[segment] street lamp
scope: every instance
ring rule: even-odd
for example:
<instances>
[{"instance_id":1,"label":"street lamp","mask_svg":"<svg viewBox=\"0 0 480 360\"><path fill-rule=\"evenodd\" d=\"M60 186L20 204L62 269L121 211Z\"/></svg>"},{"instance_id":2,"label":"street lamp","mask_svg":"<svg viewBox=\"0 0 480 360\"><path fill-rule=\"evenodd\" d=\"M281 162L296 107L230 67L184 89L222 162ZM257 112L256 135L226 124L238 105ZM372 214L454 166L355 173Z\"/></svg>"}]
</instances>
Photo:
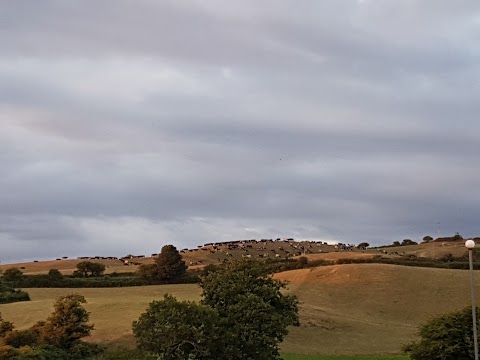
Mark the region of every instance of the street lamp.
<instances>
[{"instance_id":1,"label":"street lamp","mask_svg":"<svg viewBox=\"0 0 480 360\"><path fill-rule=\"evenodd\" d=\"M473 250L475 247L475 242L472 240L467 240L465 243L465 247L468 249L469 255L470 278L471 286L471 302L472 310L473 328L474 346L474 350L475 360L478 360L478 347L477 330L476 311L476 307L474 287L473 266Z\"/></svg>"}]
</instances>

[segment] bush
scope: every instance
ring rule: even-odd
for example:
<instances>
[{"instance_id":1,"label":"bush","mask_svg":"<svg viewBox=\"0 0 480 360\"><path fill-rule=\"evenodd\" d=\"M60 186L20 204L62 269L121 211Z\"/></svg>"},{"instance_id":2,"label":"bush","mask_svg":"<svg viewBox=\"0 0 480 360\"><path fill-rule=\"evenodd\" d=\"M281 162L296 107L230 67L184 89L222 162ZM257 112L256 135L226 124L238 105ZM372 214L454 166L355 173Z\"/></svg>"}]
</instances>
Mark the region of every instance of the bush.
<instances>
[{"instance_id":1,"label":"bush","mask_svg":"<svg viewBox=\"0 0 480 360\"><path fill-rule=\"evenodd\" d=\"M411 360L474 360L473 341L472 318L471 307L466 308L437 317L422 326L419 331L420 340L404 346L403 350L410 355ZM477 319L480 319L480 313L477 307Z\"/></svg>"},{"instance_id":2,"label":"bush","mask_svg":"<svg viewBox=\"0 0 480 360\"><path fill-rule=\"evenodd\" d=\"M294 295L284 295L281 290L285 287L285 283L272 279L269 275L275 263L260 263L253 260L228 264L210 270L202 280L203 298L200 305L187 302L178 302L174 297L166 296L163 301L152 302L147 310L133 326L135 336L140 347L158 355L163 359L190 359L205 360L209 359L226 360L246 359L267 360L280 359L278 345L288 333L288 325L298 325L298 302ZM292 263L298 265L297 260Z\"/></svg>"},{"instance_id":3,"label":"bush","mask_svg":"<svg viewBox=\"0 0 480 360\"><path fill-rule=\"evenodd\" d=\"M50 269L48 273L48 277L53 278L51 279L59 280L63 278L63 274L57 269Z\"/></svg>"},{"instance_id":4,"label":"bush","mask_svg":"<svg viewBox=\"0 0 480 360\"><path fill-rule=\"evenodd\" d=\"M85 277L94 276L102 276L105 270L105 265L101 263L98 263L86 261L82 261L76 265L77 270L73 273L76 275Z\"/></svg>"},{"instance_id":5,"label":"bush","mask_svg":"<svg viewBox=\"0 0 480 360\"><path fill-rule=\"evenodd\" d=\"M18 268L14 267L8 269L3 273L2 280L8 282L12 282L10 283L16 284L21 281L21 280L23 276L23 272Z\"/></svg>"},{"instance_id":6,"label":"bush","mask_svg":"<svg viewBox=\"0 0 480 360\"><path fill-rule=\"evenodd\" d=\"M74 294L70 294L59 298L54 305L54 311L47 320L41 327L41 339L42 343L65 349L69 349L76 345L81 338L89 336L94 327L88 324L89 314L81 305L87 302L82 295Z\"/></svg>"},{"instance_id":7,"label":"bush","mask_svg":"<svg viewBox=\"0 0 480 360\"><path fill-rule=\"evenodd\" d=\"M13 330L13 324L10 322L4 320L0 312L0 338L4 337L6 334Z\"/></svg>"},{"instance_id":8,"label":"bush","mask_svg":"<svg viewBox=\"0 0 480 360\"><path fill-rule=\"evenodd\" d=\"M164 359L188 359L192 357L197 360L214 358L221 336L219 327L220 321L218 314L215 310L207 306L185 301L180 302L170 295L165 295L163 300L150 303L147 311L140 316L139 320L133 323L133 331L139 348L159 355Z\"/></svg>"},{"instance_id":9,"label":"bush","mask_svg":"<svg viewBox=\"0 0 480 360\"><path fill-rule=\"evenodd\" d=\"M39 333L31 329L25 330L15 330L11 331L5 335L3 340L5 344L17 348L28 346L32 347L38 344L39 337Z\"/></svg>"}]
</instances>

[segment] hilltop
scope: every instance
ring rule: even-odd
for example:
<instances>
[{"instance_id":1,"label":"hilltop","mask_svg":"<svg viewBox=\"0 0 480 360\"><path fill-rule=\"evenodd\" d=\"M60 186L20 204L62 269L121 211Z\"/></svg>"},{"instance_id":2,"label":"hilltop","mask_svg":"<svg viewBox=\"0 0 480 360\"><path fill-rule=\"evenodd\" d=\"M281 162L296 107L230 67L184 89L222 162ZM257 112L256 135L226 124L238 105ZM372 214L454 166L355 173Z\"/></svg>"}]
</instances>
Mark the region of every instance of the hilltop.
<instances>
[{"instance_id":1,"label":"hilltop","mask_svg":"<svg viewBox=\"0 0 480 360\"><path fill-rule=\"evenodd\" d=\"M283 259L304 256L310 259L332 253L345 254L333 256L337 258L346 257L364 252L353 245L340 244L330 245L325 242L305 241L296 241L292 239L281 240L264 239L260 240L243 240L224 242L207 243L192 249L185 248L180 250L182 257L191 270L210 264L218 264L232 260L236 260L244 258L261 259ZM106 273L136 271L139 265L153 263L153 258L158 254L151 254L150 256L140 255L128 255L121 258L96 256L88 257L84 256L73 259L62 257L52 260L0 265L0 271L12 267L20 267L25 274L40 274L47 273L49 269L54 268L65 274L72 274L78 263L85 260L103 263L107 268Z\"/></svg>"}]
</instances>

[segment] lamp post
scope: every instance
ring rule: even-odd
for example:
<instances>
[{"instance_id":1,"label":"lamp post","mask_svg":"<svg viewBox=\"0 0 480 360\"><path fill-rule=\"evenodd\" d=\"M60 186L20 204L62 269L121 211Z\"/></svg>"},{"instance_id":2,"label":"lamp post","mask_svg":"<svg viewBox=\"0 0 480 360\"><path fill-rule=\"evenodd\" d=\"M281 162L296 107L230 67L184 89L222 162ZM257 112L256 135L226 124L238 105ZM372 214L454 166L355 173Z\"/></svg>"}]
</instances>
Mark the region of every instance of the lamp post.
<instances>
[{"instance_id":1,"label":"lamp post","mask_svg":"<svg viewBox=\"0 0 480 360\"><path fill-rule=\"evenodd\" d=\"M474 350L475 360L478 360L478 347L477 330L476 311L476 307L474 287L473 266L473 250L475 247L475 242L472 240L468 240L465 242L465 246L468 250L469 254L470 280L471 286L471 299L473 328L474 346Z\"/></svg>"}]
</instances>

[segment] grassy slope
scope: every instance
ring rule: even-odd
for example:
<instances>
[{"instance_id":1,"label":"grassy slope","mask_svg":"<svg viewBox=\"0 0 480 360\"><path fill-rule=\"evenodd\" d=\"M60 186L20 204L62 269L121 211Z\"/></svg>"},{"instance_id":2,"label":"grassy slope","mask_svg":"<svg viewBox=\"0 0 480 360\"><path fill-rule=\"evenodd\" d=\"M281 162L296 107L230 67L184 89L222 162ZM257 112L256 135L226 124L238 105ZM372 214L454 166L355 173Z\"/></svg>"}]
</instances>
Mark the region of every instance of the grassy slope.
<instances>
[{"instance_id":1,"label":"grassy slope","mask_svg":"<svg viewBox=\"0 0 480 360\"><path fill-rule=\"evenodd\" d=\"M469 280L467 271L409 267L375 264L353 264L321 267L294 271L277 274L278 278L290 281L290 291L298 295L301 302L301 328L292 328L281 349L286 353L299 354L378 354L399 353L401 344L412 339L419 324L434 315L469 305ZM132 345L131 324L147 306L151 300L161 298L164 293L171 293L181 299L197 300L200 296L200 289L195 285L166 285L130 288L86 289L29 289L32 302L0 305L0 310L6 320L13 321L18 328L24 328L47 316L51 312L54 299L60 295L76 291L86 296L92 322L97 326L92 340Z\"/></svg>"},{"instance_id":2,"label":"grassy slope","mask_svg":"<svg viewBox=\"0 0 480 360\"><path fill-rule=\"evenodd\" d=\"M468 253L464 245L465 241L461 240L462 241L448 242L440 242L422 243L418 245L401 246L393 247L379 248L379 252L385 250L389 253L396 252L401 253L405 253L405 255L415 255L419 257L434 258L440 258L445 255L449 253L457 257L463 256Z\"/></svg>"},{"instance_id":3,"label":"grassy slope","mask_svg":"<svg viewBox=\"0 0 480 360\"><path fill-rule=\"evenodd\" d=\"M161 299L165 293L174 294L179 300L199 300L201 290L197 285L186 284L184 285L173 285L151 286L128 288L70 289L27 289L32 299L30 302L0 305L0 311L5 319L13 322L18 329L25 328L40 320L45 319L53 310L53 303L56 298L64 294L77 293L83 294L86 298L88 303L86 307L91 314L90 320L96 326L91 340L99 342L111 342L123 345L133 345L134 341L131 329L132 322L138 318L152 300Z\"/></svg>"},{"instance_id":4,"label":"grassy slope","mask_svg":"<svg viewBox=\"0 0 480 360\"><path fill-rule=\"evenodd\" d=\"M278 278L291 281L291 290L298 296L301 303L301 328L291 328L290 334L282 345L284 351L290 353L361 354L399 353L401 344L412 339L416 332L417 326L432 316L461 307L469 305L469 283L468 272L457 270L449 270L425 268L417 268L376 264L361 264L359 265L341 265L299 270L278 274Z\"/></svg>"},{"instance_id":5,"label":"grassy slope","mask_svg":"<svg viewBox=\"0 0 480 360\"><path fill-rule=\"evenodd\" d=\"M347 355L304 355L290 354L286 354L282 356L283 360L407 360L409 356L399 355L355 355L351 356Z\"/></svg>"}]
</instances>

